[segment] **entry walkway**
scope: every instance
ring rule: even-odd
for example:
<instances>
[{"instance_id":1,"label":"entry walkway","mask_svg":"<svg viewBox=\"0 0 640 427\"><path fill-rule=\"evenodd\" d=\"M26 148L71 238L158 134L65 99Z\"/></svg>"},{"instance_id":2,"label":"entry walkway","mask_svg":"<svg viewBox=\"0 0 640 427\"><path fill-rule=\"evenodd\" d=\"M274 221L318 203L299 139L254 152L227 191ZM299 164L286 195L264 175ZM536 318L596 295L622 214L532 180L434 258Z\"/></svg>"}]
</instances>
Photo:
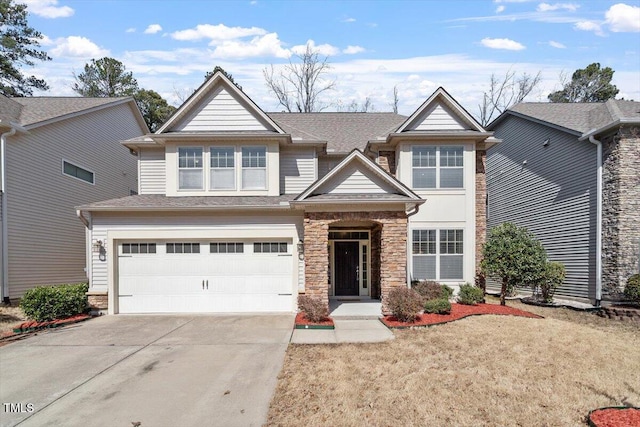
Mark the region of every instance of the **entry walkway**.
<instances>
[{"instance_id":1,"label":"entry walkway","mask_svg":"<svg viewBox=\"0 0 640 427\"><path fill-rule=\"evenodd\" d=\"M291 343L300 344L325 344L348 343L365 343L382 342L394 339L393 333L379 321L381 314L381 304L379 300L349 300L331 299L330 304L330 316L334 319L335 329L331 330L303 329L295 329L291 338Z\"/></svg>"}]
</instances>

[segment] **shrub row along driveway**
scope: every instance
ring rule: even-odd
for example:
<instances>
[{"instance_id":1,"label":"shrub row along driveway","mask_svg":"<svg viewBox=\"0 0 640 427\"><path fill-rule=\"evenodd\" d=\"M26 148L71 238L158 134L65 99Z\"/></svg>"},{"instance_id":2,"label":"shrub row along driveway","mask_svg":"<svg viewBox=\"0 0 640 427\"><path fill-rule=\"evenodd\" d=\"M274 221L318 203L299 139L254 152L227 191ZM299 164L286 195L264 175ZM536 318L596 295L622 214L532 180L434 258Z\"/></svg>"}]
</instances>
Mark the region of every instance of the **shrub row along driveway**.
<instances>
[{"instance_id":1,"label":"shrub row along driveway","mask_svg":"<svg viewBox=\"0 0 640 427\"><path fill-rule=\"evenodd\" d=\"M1 426L33 426L50 425L73 426L125 426L141 421L141 426L236 425L262 425L292 331L293 315L235 316L106 316L71 326L38 334L23 341L0 347L0 367L2 380L0 386ZM4 403L21 404L8 408Z\"/></svg>"}]
</instances>

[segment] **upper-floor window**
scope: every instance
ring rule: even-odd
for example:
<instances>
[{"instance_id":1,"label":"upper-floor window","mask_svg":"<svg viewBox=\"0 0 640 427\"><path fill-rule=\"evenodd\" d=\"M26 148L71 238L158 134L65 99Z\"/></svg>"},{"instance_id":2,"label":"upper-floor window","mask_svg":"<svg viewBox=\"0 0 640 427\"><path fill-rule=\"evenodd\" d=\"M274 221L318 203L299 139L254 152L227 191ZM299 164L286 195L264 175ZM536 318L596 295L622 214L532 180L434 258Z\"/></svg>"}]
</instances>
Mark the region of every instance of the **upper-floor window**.
<instances>
[{"instance_id":1,"label":"upper-floor window","mask_svg":"<svg viewBox=\"0 0 640 427\"><path fill-rule=\"evenodd\" d=\"M199 190L203 189L203 149L200 147L182 147L178 149L179 190Z\"/></svg>"},{"instance_id":2,"label":"upper-floor window","mask_svg":"<svg viewBox=\"0 0 640 427\"><path fill-rule=\"evenodd\" d=\"M75 165L63 160L63 172L64 174L81 180L89 183L94 185L94 173L85 169Z\"/></svg>"},{"instance_id":3,"label":"upper-floor window","mask_svg":"<svg viewBox=\"0 0 640 427\"><path fill-rule=\"evenodd\" d=\"M235 166L235 151L234 147L210 147L210 189L215 190L231 190L235 189L235 175L236 171Z\"/></svg>"},{"instance_id":4,"label":"upper-floor window","mask_svg":"<svg viewBox=\"0 0 640 427\"><path fill-rule=\"evenodd\" d=\"M460 146L414 146L412 149L412 174L413 188L421 189L450 188L464 188L463 179L464 174L463 165L463 159L464 147Z\"/></svg>"},{"instance_id":5,"label":"upper-floor window","mask_svg":"<svg viewBox=\"0 0 640 427\"><path fill-rule=\"evenodd\" d=\"M242 189L266 189L266 147L262 146L256 147L242 147Z\"/></svg>"}]
</instances>

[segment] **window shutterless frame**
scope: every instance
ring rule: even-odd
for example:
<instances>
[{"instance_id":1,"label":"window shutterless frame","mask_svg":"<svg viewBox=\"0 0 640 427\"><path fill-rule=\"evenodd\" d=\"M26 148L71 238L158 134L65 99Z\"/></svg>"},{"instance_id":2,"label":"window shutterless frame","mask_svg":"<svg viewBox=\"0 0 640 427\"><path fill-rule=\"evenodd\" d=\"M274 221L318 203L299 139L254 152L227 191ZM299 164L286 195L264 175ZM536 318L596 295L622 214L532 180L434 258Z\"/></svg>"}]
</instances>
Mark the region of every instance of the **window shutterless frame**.
<instances>
[{"instance_id":1,"label":"window shutterless frame","mask_svg":"<svg viewBox=\"0 0 640 427\"><path fill-rule=\"evenodd\" d=\"M267 189L267 170L266 166L267 162L267 146L242 146L240 151L241 155L241 190L263 190Z\"/></svg>"},{"instance_id":2,"label":"window shutterless frame","mask_svg":"<svg viewBox=\"0 0 640 427\"><path fill-rule=\"evenodd\" d=\"M62 169L62 174L92 185L95 185L95 173L83 167L77 165L63 158L61 163Z\"/></svg>"},{"instance_id":3,"label":"window shutterless frame","mask_svg":"<svg viewBox=\"0 0 640 427\"><path fill-rule=\"evenodd\" d=\"M234 146L209 146L209 190L213 191L228 190L236 190L236 150Z\"/></svg>"},{"instance_id":4,"label":"window shutterless frame","mask_svg":"<svg viewBox=\"0 0 640 427\"><path fill-rule=\"evenodd\" d=\"M189 146L191 147L177 147L178 175L178 191L200 190L204 190L204 147Z\"/></svg>"},{"instance_id":5,"label":"window shutterless frame","mask_svg":"<svg viewBox=\"0 0 640 427\"><path fill-rule=\"evenodd\" d=\"M411 147L412 159L412 188L417 189L464 189L464 146L451 146L445 145L441 146L431 145L414 145Z\"/></svg>"}]
</instances>

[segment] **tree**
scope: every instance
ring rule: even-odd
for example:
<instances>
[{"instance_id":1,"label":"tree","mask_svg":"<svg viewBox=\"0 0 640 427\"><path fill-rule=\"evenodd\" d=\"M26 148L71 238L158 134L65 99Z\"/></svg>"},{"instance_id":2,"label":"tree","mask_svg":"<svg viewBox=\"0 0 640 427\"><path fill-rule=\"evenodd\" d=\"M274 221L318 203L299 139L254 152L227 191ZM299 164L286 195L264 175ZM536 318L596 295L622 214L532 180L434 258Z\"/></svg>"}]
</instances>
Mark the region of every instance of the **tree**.
<instances>
[{"instance_id":1,"label":"tree","mask_svg":"<svg viewBox=\"0 0 640 427\"><path fill-rule=\"evenodd\" d=\"M137 82L132 73L127 71L123 63L113 58L107 57L98 60L92 59L90 63L85 64L83 72L78 75L74 74L75 82L72 89L83 97L106 97L133 96L139 90Z\"/></svg>"},{"instance_id":2,"label":"tree","mask_svg":"<svg viewBox=\"0 0 640 427\"><path fill-rule=\"evenodd\" d=\"M508 71L502 79L498 79L498 77L493 73L490 78L489 90L483 94L483 102L479 105L480 121L483 127L488 125L496 115L501 114L511 106L523 101L533 90L540 83L541 77L540 71L534 76L524 73L517 77L515 71Z\"/></svg>"},{"instance_id":3,"label":"tree","mask_svg":"<svg viewBox=\"0 0 640 427\"><path fill-rule=\"evenodd\" d=\"M166 100L162 98L160 94L152 90L140 89L134 96L136 102L149 129L154 133L176 110L176 108L168 104Z\"/></svg>"},{"instance_id":4,"label":"tree","mask_svg":"<svg viewBox=\"0 0 640 427\"><path fill-rule=\"evenodd\" d=\"M205 75L205 81L212 77L215 73L219 71L220 72L228 78L239 89L242 90L242 86L235 82L233 76L229 73L225 71L222 67L216 65L213 70L214 71L207 72Z\"/></svg>"},{"instance_id":5,"label":"tree","mask_svg":"<svg viewBox=\"0 0 640 427\"><path fill-rule=\"evenodd\" d=\"M505 297L512 292L517 285L533 286L539 283L545 270L547 261L545 249L540 242L528 231L511 223L504 223L491 230L487 240L483 247L483 259L481 263L481 268L485 275L501 282L500 304L505 306Z\"/></svg>"},{"instance_id":6,"label":"tree","mask_svg":"<svg viewBox=\"0 0 640 427\"><path fill-rule=\"evenodd\" d=\"M615 85L611 84L614 70L609 67L601 68L599 63L592 63L585 68L576 70L572 76L571 81L567 81L566 75L561 75L561 82L564 86L563 89L552 93L548 96L549 102L562 103L585 102L603 102L613 98L618 94L619 90Z\"/></svg>"},{"instance_id":7,"label":"tree","mask_svg":"<svg viewBox=\"0 0 640 427\"><path fill-rule=\"evenodd\" d=\"M47 90L50 88L45 81L34 76L24 76L20 69L24 66L34 66L35 60L44 61L52 60L47 53L38 49L40 45L39 41L43 38L42 34L29 26L27 20L27 6L23 4L14 4L12 0L0 0L0 93L6 96L24 96L33 94L33 89Z\"/></svg>"},{"instance_id":8,"label":"tree","mask_svg":"<svg viewBox=\"0 0 640 427\"><path fill-rule=\"evenodd\" d=\"M361 104L354 100L349 104L345 106L341 103L343 102L339 100L336 107L338 112L371 112L375 111L375 107L372 102L370 97L366 97L364 102Z\"/></svg>"},{"instance_id":9,"label":"tree","mask_svg":"<svg viewBox=\"0 0 640 427\"><path fill-rule=\"evenodd\" d=\"M398 88L396 84L393 89L393 99L391 103L392 109L395 114L399 113L398 112L399 98L398 92Z\"/></svg>"},{"instance_id":10,"label":"tree","mask_svg":"<svg viewBox=\"0 0 640 427\"><path fill-rule=\"evenodd\" d=\"M263 69L263 73L267 87L274 93L278 100L279 104L289 112L297 111L306 113L324 110L328 106L322 104L318 97L324 92L335 88L335 80L327 80L323 78L330 68L328 57L320 58L318 52L312 50L311 44L307 44L304 53L294 55L302 62L294 63L291 59L280 73L276 74L273 65Z\"/></svg>"}]
</instances>

